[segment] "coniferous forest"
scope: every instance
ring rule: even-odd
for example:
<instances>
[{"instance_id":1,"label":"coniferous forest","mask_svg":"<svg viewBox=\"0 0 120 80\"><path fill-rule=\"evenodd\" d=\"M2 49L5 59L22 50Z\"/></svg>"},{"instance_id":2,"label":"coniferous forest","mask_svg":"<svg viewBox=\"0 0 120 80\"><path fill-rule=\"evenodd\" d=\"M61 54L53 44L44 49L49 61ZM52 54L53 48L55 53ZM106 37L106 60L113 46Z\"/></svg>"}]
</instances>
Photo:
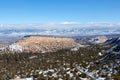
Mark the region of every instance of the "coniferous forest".
<instances>
[{"instance_id":1,"label":"coniferous forest","mask_svg":"<svg viewBox=\"0 0 120 80\"><path fill-rule=\"evenodd\" d=\"M112 79L117 80L119 80L120 78L120 67L118 66L114 67L116 72L115 72L110 75L111 63L115 63L114 62L110 60L111 61L102 62L98 59L102 58L97 54L102 50L106 48L107 47L99 46L88 46L90 47L81 48L77 51L64 50L60 50L56 52L40 53L2 53L0 55L0 80L8 80L13 79L19 76L21 78L31 77L36 80L81 80L85 78L87 78L90 80L92 80L92 78L84 73L80 71L75 67L80 66L83 71L84 69L84 72L89 72L93 74L94 76L105 77L106 80Z\"/></svg>"}]
</instances>

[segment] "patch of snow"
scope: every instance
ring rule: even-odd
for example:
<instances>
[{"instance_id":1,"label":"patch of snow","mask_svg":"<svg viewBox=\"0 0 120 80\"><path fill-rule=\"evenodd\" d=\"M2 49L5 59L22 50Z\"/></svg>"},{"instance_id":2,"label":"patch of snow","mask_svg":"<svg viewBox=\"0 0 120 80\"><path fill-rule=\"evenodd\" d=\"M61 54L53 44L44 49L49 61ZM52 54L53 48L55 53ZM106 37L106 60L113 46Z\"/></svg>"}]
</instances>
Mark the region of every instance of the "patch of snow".
<instances>
[{"instance_id":1,"label":"patch of snow","mask_svg":"<svg viewBox=\"0 0 120 80\"><path fill-rule=\"evenodd\" d=\"M100 56L104 55L100 52L97 54Z\"/></svg>"},{"instance_id":2,"label":"patch of snow","mask_svg":"<svg viewBox=\"0 0 120 80\"><path fill-rule=\"evenodd\" d=\"M52 74L52 76L57 78L57 76L58 78L57 73L53 73L55 74Z\"/></svg>"},{"instance_id":3,"label":"patch of snow","mask_svg":"<svg viewBox=\"0 0 120 80\"><path fill-rule=\"evenodd\" d=\"M54 72L54 69L50 69L47 71Z\"/></svg>"},{"instance_id":4,"label":"patch of snow","mask_svg":"<svg viewBox=\"0 0 120 80\"><path fill-rule=\"evenodd\" d=\"M12 80L33 80L33 78L16 78L14 79L9 79Z\"/></svg>"},{"instance_id":5,"label":"patch of snow","mask_svg":"<svg viewBox=\"0 0 120 80\"><path fill-rule=\"evenodd\" d=\"M99 78L95 80L105 80L105 78L99 77Z\"/></svg>"},{"instance_id":6,"label":"patch of snow","mask_svg":"<svg viewBox=\"0 0 120 80\"><path fill-rule=\"evenodd\" d=\"M41 70L40 69L39 74L42 74L44 72Z\"/></svg>"},{"instance_id":7,"label":"patch of snow","mask_svg":"<svg viewBox=\"0 0 120 80\"><path fill-rule=\"evenodd\" d=\"M79 48L75 47L76 48L72 48L71 51L78 51Z\"/></svg>"},{"instance_id":8,"label":"patch of snow","mask_svg":"<svg viewBox=\"0 0 120 80\"><path fill-rule=\"evenodd\" d=\"M60 80L64 80L61 78L57 79Z\"/></svg>"},{"instance_id":9,"label":"patch of snow","mask_svg":"<svg viewBox=\"0 0 120 80\"><path fill-rule=\"evenodd\" d=\"M89 80L91 79L85 78L80 78L80 80Z\"/></svg>"},{"instance_id":10,"label":"patch of snow","mask_svg":"<svg viewBox=\"0 0 120 80\"><path fill-rule=\"evenodd\" d=\"M6 49L6 47L1 47L0 50L2 51Z\"/></svg>"},{"instance_id":11,"label":"patch of snow","mask_svg":"<svg viewBox=\"0 0 120 80\"><path fill-rule=\"evenodd\" d=\"M33 59L38 57L36 56L33 56L29 57L29 59Z\"/></svg>"},{"instance_id":12,"label":"patch of snow","mask_svg":"<svg viewBox=\"0 0 120 80\"><path fill-rule=\"evenodd\" d=\"M9 49L12 51L18 51L22 52L23 50L23 46L19 45L21 44L14 43L14 44L9 45Z\"/></svg>"}]
</instances>

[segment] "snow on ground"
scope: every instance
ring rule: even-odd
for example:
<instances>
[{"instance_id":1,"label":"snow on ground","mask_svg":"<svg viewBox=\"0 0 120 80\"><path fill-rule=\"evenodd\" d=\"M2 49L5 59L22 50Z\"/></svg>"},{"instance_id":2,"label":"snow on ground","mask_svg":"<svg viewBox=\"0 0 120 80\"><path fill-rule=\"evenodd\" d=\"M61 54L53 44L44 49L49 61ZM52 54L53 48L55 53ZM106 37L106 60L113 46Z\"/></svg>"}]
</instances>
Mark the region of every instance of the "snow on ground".
<instances>
[{"instance_id":1,"label":"snow on ground","mask_svg":"<svg viewBox=\"0 0 120 80\"><path fill-rule=\"evenodd\" d=\"M33 78L16 78L14 79L9 79L12 80L33 80Z\"/></svg>"},{"instance_id":2,"label":"snow on ground","mask_svg":"<svg viewBox=\"0 0 120 80\"><path fill-rule=\"evenodd\" d=\"M9 45L9 49L12 51L17 51L18 53L18 51L22 52L23 48L24 47L16 43Z\"/></svg>"}]
</instances>

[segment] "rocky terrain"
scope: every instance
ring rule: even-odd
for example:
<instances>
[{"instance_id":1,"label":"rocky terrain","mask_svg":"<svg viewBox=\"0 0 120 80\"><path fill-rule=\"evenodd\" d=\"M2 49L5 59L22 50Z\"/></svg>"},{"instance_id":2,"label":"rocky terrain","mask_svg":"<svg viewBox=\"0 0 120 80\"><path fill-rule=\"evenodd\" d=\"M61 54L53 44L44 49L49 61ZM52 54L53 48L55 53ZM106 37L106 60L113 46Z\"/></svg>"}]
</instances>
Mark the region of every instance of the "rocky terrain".
<instances>
[{"instance_id":1,"label":"rocky terrain","mask_svg":"<svg viewBox=\"0 0 120 80\"><path fill-rule=\"evenodd\" d=\"M90 40L89 41L94 44L101 44L107 41L109 39L105 36L99 36L94 38L93 38Z\"/></svg>"},{"instance_id":2,"label":"rocky terrain","mask_svg":"<svg viewBox=\"0 0 120 80\"><path fill-rule=\"evenodd\" d=\"M8 46L8 48L10 51L19 52L34 52L32 53L39 52L43 53L48 52L52 52L63 49L71 49L77 47L78 49L79 45L79 44L75 42L75 40L71 38L64 37L52 36L28 36L30 37L25 37L22 39L18 40L14 43Z\"/></svg>"}]
</instances>

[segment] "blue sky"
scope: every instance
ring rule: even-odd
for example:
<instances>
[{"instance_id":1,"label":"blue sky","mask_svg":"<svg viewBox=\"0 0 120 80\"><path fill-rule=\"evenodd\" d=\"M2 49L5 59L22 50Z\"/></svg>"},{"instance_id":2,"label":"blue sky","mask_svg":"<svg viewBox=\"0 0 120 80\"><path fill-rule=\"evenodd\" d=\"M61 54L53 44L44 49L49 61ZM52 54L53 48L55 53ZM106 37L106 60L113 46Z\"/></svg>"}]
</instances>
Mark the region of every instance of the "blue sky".
<instances>
[{"instance_id":1,"label":"blue sky","mask_svg":"<svg viewBox=\"0 0 120 80\"><path fill-rule=\"evenodd\" d=\"M82 23L95 22L103 22L101 23L108 22L112 23L119 22L120 22L120 0L0 0L0 23L34 23L51 22L67 22L65 21L72 22L78 22Z\"/></svg>"}]
</instances>

